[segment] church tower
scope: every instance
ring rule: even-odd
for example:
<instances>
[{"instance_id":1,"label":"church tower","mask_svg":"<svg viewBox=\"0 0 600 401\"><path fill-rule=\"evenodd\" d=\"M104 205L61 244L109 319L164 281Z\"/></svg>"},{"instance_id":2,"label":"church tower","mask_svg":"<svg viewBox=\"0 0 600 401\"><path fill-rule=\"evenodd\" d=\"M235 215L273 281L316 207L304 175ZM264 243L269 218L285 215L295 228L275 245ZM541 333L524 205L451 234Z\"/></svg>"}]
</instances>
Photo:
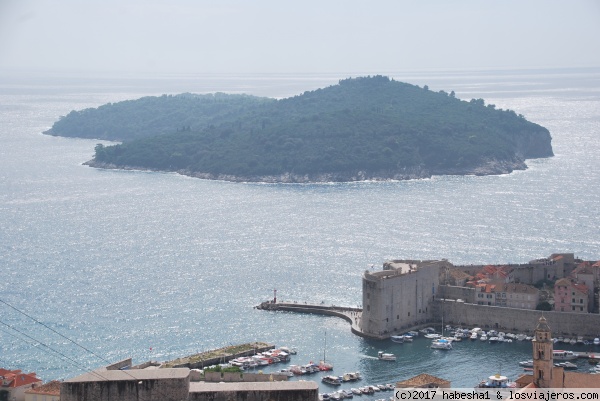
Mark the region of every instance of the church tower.
<instances>
[{"instance_id":1,"label":"church tower","mask_svg":"<svg viewBox=\"0 0 600 401\"><path fill-rule=\"evenodd\" d=\"M551 388L553 369L553 342L551 338L551 334L550 329L545 318L541 316L536 327L533 342L533 374L534 384L541 388Z\"/></svg>"}]
</instances>

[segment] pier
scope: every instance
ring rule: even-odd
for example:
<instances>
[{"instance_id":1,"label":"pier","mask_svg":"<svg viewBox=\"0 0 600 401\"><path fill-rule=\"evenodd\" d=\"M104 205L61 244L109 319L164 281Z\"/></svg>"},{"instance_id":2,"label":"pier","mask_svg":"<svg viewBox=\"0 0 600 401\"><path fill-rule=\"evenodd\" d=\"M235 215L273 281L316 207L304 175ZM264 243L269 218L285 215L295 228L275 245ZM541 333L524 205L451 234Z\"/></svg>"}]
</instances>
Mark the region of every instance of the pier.
<instances>
[{"instance_id":1,"label":"pier","mask_svg":"<svg viewBox=\"0 0 600 401\"><path fill-rule=\"evenodd\" d=\"M362 314L362 309L358 308L337 306L329 306L321 304L314 304L293 302L284 302L266 301L255 307L257 309L275 311L284 311L300 313L306 313L333 316L339 317L345 320L351 324L351 329L354 334L365 337L370 337L363 333L360 326Z\"/></svg>"},{"instance_id":2,"label":"pier","mask_svg":"<svg viewBox=\"0 0 600 401\"><path fill-rule=\"evenodd\" d=\"M227 362L235 358L254 355L258 353L274 349L275 345L262 342L250 343L225 347L214 350L207 351L166 362L160 367L167 368L179 368L186 367L191 369L202 368L209 366Z\"/></svg>"}]
</instances>

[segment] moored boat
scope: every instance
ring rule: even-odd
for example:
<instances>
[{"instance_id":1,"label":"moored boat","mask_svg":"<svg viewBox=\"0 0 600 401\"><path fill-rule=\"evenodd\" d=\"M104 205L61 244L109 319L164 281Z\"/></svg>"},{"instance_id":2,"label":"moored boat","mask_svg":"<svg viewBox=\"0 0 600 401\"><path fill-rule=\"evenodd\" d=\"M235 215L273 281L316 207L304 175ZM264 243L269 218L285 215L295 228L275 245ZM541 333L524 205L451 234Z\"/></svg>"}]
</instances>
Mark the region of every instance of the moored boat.
<instances>
[{"instance_id":1,"label":"moored boat","mask_svg":"<svg viewBox=\"0 0 600 401\"><path fill-rule=\"evenodd\" d=\"M434 349L449 350L453 348L451 342L446 340L447 339L437 339L439 340L434 340L431 345L430 348Z\"/></svg>"},{"instance_id":2,"label":"moored boat","mask_svg":"<svg viewBox=\"0 0 600 401\"><path fill-rule=\"evenodd\" d=\"M396 343L402 343L406 340L405 339L403 335L393 335L392 337L391 335L391 340Z\"/></svg>"},{"instance_id":3,"label":"moored boat","mask_svg":"<svg viewBox=\"0 0 600 401\"><path fill-rule=\"evenodd\" d=\"M577 359L579 355L576 353L571 351L561 350L553 350L553 359L556 360L572 360Z\"/></svg>"},{"instance_id":4,"label":"moored boat","mask_svg":"<svg viewBox=\"0 0 600 401\"><path fill-rule=\"evenodd\" d=\"M328 384L337 386L342 384L342 380L339 377L331 375L326 376L322 377L322 382Z\"/></svg>"},{"instance_id":5,"label":"moored boat","mask_svg":"<svg viewBox=\"0 0 600 401\"><path fill-rule=\"evenodd\" d=\"M516 387L516 383L509 381L508 377L497 374L495 375L489 376L487 380L482 381L475 387L480 388L511 388Z\"/></svg>"}]
</instances>

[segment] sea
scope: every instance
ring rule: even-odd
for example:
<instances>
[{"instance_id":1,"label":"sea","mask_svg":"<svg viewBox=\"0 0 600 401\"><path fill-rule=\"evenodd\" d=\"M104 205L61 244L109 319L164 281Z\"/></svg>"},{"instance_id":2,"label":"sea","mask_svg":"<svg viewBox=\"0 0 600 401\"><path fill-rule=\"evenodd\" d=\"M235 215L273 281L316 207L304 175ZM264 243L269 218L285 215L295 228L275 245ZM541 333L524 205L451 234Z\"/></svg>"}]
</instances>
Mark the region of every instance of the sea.
<instances>
[{"instance_id":1,"label":"sea","mask_svg":"<svg viewBox=\"0 0 600 401\"><path fill-rule=\"evenodd\" d=\"M130 356L135 364L150 360L163 361L229 345L258 341L297 349L289 364L265 367L264 372L325 359L334 365L334 374L359 371L364 378L351 386L397 382L424 372L451 381L453 387L470 387L496 373L515 379L524 372L517 362L533 357L530 342L494 344L467 341L459 343L450 351L432 350L422 337L409 344L369 340L352 334L348 323L335 317L262 311L253 307L277 294L278 300L361 307L361 276L366 269L378 269L389 259L446 259L455 264L522 263L563 251L585 260L600 260L600 68L569 69L386 72L382 75L437 91L454 92L459 99L483 98L485 103L512 110L550 130L555 157L527 161L528 169L498 176L444 176L408 181L301 184L236 183L196 179L172 173L96 169L82 165L93 157L96 140L54 137L41 134L69 112L113 102L163 94L225 92L284 98L337 83L341 79L375 74L363 73L283 74L234 74L110 75L10 74L0 77L0 367L37 373L44 381L67 379ZM376 359L378 350L397 354L396 363ZM331 391L318 374L300 378L318 381L322 392ZM573 346L562 348L594 352L593 346ZM580 370L588 371L587 361L580 361Z\"/></svg>"}]
</instances>

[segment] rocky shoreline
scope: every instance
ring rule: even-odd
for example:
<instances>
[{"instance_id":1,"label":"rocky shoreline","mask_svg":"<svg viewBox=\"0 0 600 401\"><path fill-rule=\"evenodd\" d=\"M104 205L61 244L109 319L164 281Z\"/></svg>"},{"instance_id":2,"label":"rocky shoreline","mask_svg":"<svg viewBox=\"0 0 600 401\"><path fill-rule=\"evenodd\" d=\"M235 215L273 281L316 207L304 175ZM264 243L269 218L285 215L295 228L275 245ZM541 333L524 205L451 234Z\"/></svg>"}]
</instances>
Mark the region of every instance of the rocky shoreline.
<instances>
[{"instance_id":1,"label":"rocky shoreline","mask_svg":"<svg viewBox=\"0 0 600 401\"><path fill-rule=\"evenodd\" d=\"M296 174L288 172L277 175L255 176L241 176L225 174L204 173L185 170L170 171L131 166L120 166L91 160L82 164L92 167L107 169L174 172L179 174L202 179L235 182L278 183L317 183L340 182L381 181L399 181L432 178L432 176L449 175L474 175L479 176L508 174L516 170L527 170L527 165L523 160L515 158L511 160L502 160L490 159L479 165L459 168L429 169L422 166L417 166L394 171L364 172L366 171L310 174Z\"/></svg>"}]
</instances>

